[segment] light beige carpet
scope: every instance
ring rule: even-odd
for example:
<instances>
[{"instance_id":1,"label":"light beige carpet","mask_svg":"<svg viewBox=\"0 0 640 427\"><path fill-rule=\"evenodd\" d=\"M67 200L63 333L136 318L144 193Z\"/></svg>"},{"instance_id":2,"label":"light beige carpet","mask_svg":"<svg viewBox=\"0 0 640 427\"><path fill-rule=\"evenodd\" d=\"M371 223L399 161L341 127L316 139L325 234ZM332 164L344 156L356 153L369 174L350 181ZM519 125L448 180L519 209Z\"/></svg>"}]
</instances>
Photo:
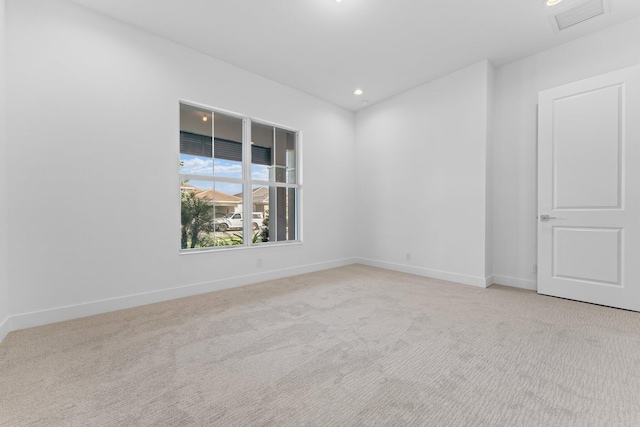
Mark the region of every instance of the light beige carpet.
<instances>
[{"instance_id":1,"label":"light beige carpet","mask_svg":"<svg viewBox=\"0 0 640 427\"><path fill-rule=\"evenodd\" d=\"M532 292L495 286L486 290L356 265L11 333L0 347L0 425L36 425L119 426L136 425L303 426L395 425L462 426L585 426L640 425L640 314L536 295Z\"/></svg>"}]
</instances>

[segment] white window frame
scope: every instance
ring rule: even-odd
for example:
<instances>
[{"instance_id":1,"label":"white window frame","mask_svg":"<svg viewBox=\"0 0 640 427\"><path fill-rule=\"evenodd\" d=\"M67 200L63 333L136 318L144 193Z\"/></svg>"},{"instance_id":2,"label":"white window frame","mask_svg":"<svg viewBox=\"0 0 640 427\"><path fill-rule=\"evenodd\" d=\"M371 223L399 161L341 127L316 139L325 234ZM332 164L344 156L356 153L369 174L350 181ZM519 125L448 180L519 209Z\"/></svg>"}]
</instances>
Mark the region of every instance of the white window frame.
<instances>
[{"instance_id":1,"label":"white window frame","mask_svg":"<svg viewBox=\"0 0 640 427\"><path fill-rule=\"evenodd\" d=\"M253 185L272 187L293 188L297 189L296 204L296 219L295 223L296 235L296 240L261 242L257 244L252 243L253 238L252 221L243 221L242 235L243 241L242 245L222 246L217 246L202 248L188 248L182 249L179 244L181 254L186 254L210 251L236 250L246 248L254 248L298 244L302 244L302 174L302 131L268 121L254 118L224 109L218 108L187 100L179 100L179 106L184 105L205 110L213 114L221 114L242 120L242 178L216 177L215 173L211 175L182 174L178 168L179 182L186 180L206 181L213 183L214 187L216 182L224 182L242 185L243 203L242 215L244 219L253 219ZM257 180L251 180L251 123L257 123L268 126L276 128L295 134L295 153L296 159L295 168L296 184ZM276 236L277 226L277 221L270 221L269 230L269 236ZM277 210L274 214L269 211L269 217L275 220L277 216ZM212 130L212 145L215 140L215 129ZM215 148L212 147L213 158L215 158ZM180 159L180 147L178 143L178 156ZM180 126L178 126L178 141L180 133ZM274 137L274 152L276 140ZM271 228L274 222L275 227Z\"/></svg>"}]
</instances>

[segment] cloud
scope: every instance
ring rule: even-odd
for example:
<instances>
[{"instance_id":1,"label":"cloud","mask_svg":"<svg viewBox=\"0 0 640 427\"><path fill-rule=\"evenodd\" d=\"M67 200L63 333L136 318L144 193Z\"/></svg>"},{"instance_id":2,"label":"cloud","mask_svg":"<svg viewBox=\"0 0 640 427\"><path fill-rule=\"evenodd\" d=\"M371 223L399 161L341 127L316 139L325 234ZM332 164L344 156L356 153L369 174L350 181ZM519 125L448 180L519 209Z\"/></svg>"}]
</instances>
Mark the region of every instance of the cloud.
<instances>
[{"instance_id":1,"label":"cloud","mask_svg":"<svg viewBox=\"0 0 640 427\"><path fill-rule=\"evenodd\" d=\"M242 178L242 166L239 164L215 164L215 176L222 176L238 178Z\"/></svg>"},{"instance_id":2,"label":"cloud","mask_svg":"<svg viewBox=\"0 0 640 427\"><path fill-rule=\"evenodd\" d=\"M212 159L206 159L194 157L196 158L192 158L183 160L183 165L181 168L181 173L185 174L206 175L212 175L213 167L213 163Z\"/></svg>"},{"instance_id":3,"label":"cloud","mask_svg":"<svg viewBox=\"0 0 640 427\"><path fill-rule=\"evenodd\" d=\"M252 165L251 179L253 180L268 181L269 179L269 171L267 167L261 166Z\"/></svg>"},{"instance_id":4,"label":"cloud","mask_svg":"<svg viewBox=\"0 0 640 427\"><path fill-rule=\"evenodd\" d=\"M200 157L182 157L183 166L180 173L185 174L212 176L215 168L215 177L242 178L242 166L240 162L233 162L219 159L215 159L215 166L213 159ZM251 177L252 180L269 181L269 168L265 166L252 164Z\"/></svg>"},{"instance_id":5,"label":"cloud","mask_svg":"<svg viewBox=\"0 0 640 427\"><path fill-rule=\"evenodd\" d=\"M241 184L237 184L221 182L217 182L215 185L215 190L221 192L232 195L241 194L243 186Z\"/></svg>"}]
</instances>

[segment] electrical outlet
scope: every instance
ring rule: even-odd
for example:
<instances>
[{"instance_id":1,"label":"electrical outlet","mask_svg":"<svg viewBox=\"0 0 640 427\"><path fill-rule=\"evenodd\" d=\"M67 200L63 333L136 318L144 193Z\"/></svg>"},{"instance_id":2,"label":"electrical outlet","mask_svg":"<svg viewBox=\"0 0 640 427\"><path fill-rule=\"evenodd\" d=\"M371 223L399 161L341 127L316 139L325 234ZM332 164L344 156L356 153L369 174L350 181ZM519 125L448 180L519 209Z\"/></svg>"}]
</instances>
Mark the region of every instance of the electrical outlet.
<instances>
[{"instance_id":1,"label":"electrical outlet","mask_svg":"<svg viewBox=\"0 0 640 427\"><path fill-rule=\"evenodd\" d=\"M262 266L263 261L262 258L257 258L256 266L259 268L263 267Z\"/></svg>"},{"instance_id":2,"label":"electrical outlet","mask_svg":"<svg viewBox=\"0 0 640 427\"><path fill-rule=\"evenodd\" d=\"M538 268L537 264L534 264L532 270L532 272L535 276L536 274L537 276Z\"/></svg>"},{"instance_id":3,"label":"electrical outlet","mask_svg":"<svg viewBox=\"0 0 640 427\"><path fill-rule=\"evenodd\" d=\"M409 252L407 252L405 258L406 256L406 261L411 261L411 253Z\"/></svg>"}]
</instances>

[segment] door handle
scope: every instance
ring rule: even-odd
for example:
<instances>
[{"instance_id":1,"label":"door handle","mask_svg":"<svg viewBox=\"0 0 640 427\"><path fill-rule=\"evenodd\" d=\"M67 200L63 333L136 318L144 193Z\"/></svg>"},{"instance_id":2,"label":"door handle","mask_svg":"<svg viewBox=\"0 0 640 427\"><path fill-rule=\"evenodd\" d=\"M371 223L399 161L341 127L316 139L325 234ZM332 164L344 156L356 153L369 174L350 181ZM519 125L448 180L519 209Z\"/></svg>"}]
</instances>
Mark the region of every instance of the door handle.
<instances>
[{"instance_id":1,"label":"door handle","mask_svg":"<svg viewBox=\"0 0 640 427\"><path fill-rule=\"evenodd\" d=\"M540 221L541 221L545 222L553 219L557 219L558 218L554 217L544 214L546 215L540 215Z\"/></svg>"}]
</instances>

